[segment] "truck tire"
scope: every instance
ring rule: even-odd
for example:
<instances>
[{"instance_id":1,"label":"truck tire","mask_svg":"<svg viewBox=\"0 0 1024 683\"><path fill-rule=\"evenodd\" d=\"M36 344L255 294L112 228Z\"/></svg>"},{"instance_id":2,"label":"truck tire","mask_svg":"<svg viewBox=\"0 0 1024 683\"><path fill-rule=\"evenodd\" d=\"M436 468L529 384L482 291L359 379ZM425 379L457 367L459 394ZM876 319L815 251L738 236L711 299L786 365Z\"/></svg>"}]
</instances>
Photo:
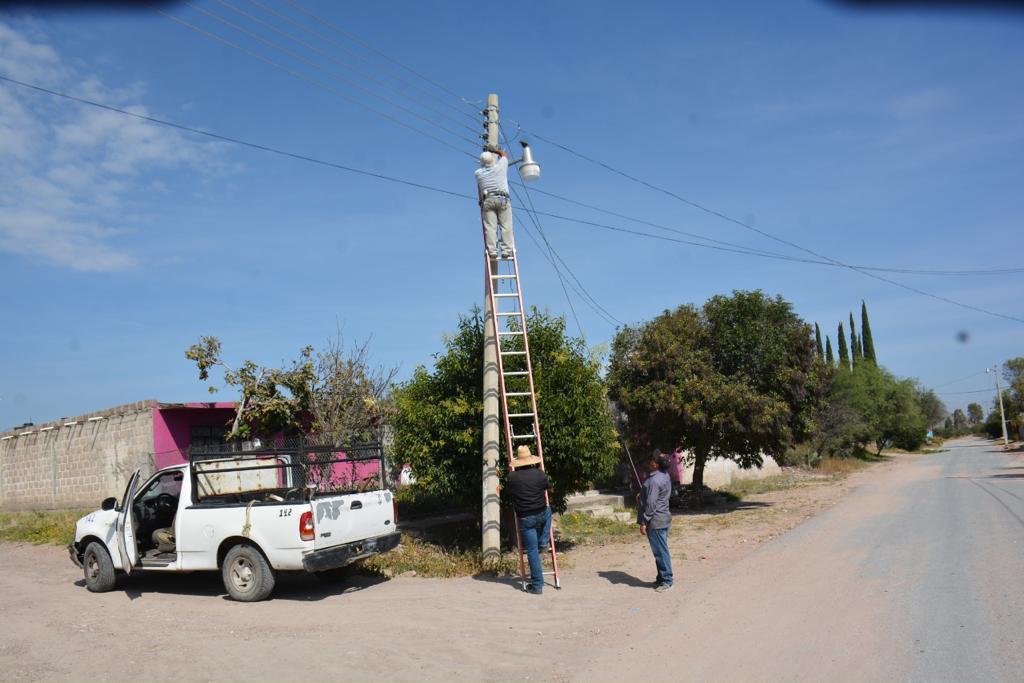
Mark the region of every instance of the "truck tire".
<instances>
[{"instance_id":1,"label":"truck tire","mask_svg":"<svg viewBox=\"0 0 1024 683\"><path fill-rule=\"evenodd\" d=\"M275 587L275 574L262 554L253 546L244 543L232 547L228 552L222 565L222 577L225 588L232 599L244 602L260 601L269 597Z\"/></svg>"},{"instance_id":2,"label":"truck tire","mask_svg":"<svg viewBox=\"0 0 1024 683\"><path fill-rule=\"evenodd\" d=\"M84 576L87 589L91 592L107 592L113 589L116 583L116 576L114 567L108 551L101 543L94 541L89 543L83 555L83 562Z\"/></svg>"}]
</instances>

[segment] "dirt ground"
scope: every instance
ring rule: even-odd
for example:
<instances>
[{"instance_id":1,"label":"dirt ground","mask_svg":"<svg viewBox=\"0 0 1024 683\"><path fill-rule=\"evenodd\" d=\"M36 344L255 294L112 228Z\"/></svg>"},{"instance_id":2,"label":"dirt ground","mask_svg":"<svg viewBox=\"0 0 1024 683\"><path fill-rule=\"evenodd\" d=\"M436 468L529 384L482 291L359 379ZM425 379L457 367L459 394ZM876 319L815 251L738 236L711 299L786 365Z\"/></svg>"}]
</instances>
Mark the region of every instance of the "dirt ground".
<instances>
[{"instance_id":1,"label":"dirt ground","mask_svg":"<svg viewBox=\"0 0 1024 683\"><path fill-rule=\"evenodd\" d=\"M491 578L431 579L401 577L389 580L360 577L340 586L326 587L306 576L282 577L272 601L244 605L226 599L218 574L124 577L114 592L94 595L84 589L80 572L59 548L0 543L0 681L148 680L153 681L334 680L559 681L577 678L585 670L590 680L610 679L612 673L592 667L613 652L619 660L641 655L646 646L636 638L653 624L669 624L683 605L706 596L702 585L767 542L833 505L853 488L873 481L916 456L907 456L874 465L839 482L805 482L792 489L750 496L725 513L723 508L675 516L671 542L677 586L662 595L649 589L655 566L643 537L598 547L580 547L569 553L572 567L563 571L561 591L549 586L542 597L521 593L511 580Z\"/></svg>"}]
</instances>

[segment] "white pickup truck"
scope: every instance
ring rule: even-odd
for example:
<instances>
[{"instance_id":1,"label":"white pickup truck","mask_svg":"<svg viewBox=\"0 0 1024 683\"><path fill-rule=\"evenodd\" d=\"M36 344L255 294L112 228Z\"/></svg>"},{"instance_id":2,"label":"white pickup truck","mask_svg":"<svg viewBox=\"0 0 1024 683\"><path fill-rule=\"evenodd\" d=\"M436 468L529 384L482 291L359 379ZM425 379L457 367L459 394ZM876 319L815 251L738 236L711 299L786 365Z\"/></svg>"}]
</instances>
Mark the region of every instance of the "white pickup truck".
<instances>
[{"instance_id":1,"label":"white pickup truck","mask_svg":"<svg viewBox=\"0 0 1024 683\"><path fill-rule=\"evenodd\" d=\"M121 502L112 497L103 501L101 509L80 519L69 552L73 562L84 569L86 586L93 593L113 590L119 572L185 572L221 570L226 591L237 601L259 601L271 596L277 571L307 571L327 580L341 578L350 564L398 545L397 514L392 493L384 487L385 471L380 446L372 445L346 449L339 447L309 447L241 452L192 453L189 463L163 469L141 483L139 470L131 476Z\"/></svg>"}]
</instances>

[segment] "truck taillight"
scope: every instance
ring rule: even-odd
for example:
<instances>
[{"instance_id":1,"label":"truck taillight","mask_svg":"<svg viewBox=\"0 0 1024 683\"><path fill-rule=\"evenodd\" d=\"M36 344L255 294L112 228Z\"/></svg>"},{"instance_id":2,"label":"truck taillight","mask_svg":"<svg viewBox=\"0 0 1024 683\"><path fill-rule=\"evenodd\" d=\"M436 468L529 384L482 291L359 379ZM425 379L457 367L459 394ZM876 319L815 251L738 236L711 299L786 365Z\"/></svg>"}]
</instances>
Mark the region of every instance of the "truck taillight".
<instances>
[{"instance_id":1,"label":"truck taillight","mask_svg":"<svg viewBox=\"0 0 1024 683\"><path fill-rule=\"evenodd\" d=\"M302 513L299 519L299 529L300 539L304 541L314 541L315 533L312 512L310 511Z\"/></svg>"}]
</instances>

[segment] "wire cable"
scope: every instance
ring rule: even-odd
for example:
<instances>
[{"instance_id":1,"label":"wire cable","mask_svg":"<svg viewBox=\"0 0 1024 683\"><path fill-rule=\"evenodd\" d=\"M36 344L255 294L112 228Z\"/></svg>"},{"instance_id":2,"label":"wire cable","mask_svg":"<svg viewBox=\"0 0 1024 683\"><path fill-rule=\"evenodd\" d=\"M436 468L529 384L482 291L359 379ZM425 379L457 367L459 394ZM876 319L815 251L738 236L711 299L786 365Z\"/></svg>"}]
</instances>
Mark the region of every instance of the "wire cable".
<instances>
[{"instance_id":1,"label":"wire cable","mask_svg":"<svg viewBox=\"0 0 1024 683\"><path fill-rule=\"evenodd\" d=\"M476 155L470 153L432 134L358 100L332 87L305 75L264 56L254 52L227 39L215 33L206 30L153 6L154 11L183 26L193 31L230 47L252 58L265 63L285 73L298 80L304 81L333 94L349 102L387 119L401 126L413 131L460 153L475 159Z\"/></svg>"},{"instance_id":2,"label":"wire cable","mask_svg":"<svg viewBox=\"0 0 1024 683\"><path fill-rule=\"evenodd\" d=\"M526 133L534 137L643 186L671 197L691 207L739 226L773 240L830 262L835 265L914 293L965 309L991 316L1024 323L1024 319L992 311L976 306L960 302L874 273L843 262L762 230L748 223L683 197L672 191L652 184L569 147L553 141L538 134L524 129Z\"/></svg>"},{"instance_id":3,"label":"wire cable","mask_svg":"<svg viewBox=\"0 0 1024 683\"><path fill-rule=\"evenodd\" d=\"M273 32L349 70L365 79L391 91L422 108L463 128L474 135L479 135L479 131L467 125L461 120L435 107L409 95L409 93L361 68L334 55L290 33L279 28L273 24L225 0L215 0L216 2Z\"/></svg>"},{"instance_id":4,"label":"wire cable","mask_svg":"<svg viewBox=\"0 0 1024 683\"><path fill-rule=\"evenodd\" d=\"M429 84L471 107L478 113L481 108L480 103L473 102L461 96L444 85L432 79L359 38L329 21L315 14L294 0L281 0L315 21L361 46L414 75Z\"/></svg>"},{"instance_id":5,"label":"wire cable","mask_svg":"<svg viewBox=\"0 0 1024 683\"><path fill-rule=\"evenodd\" d=\"M938 385L932 389L936 389L947 386L964 381L968 379L971 379L977 376L987 374L983 371L979 372L976 372L970 375Z\"/></svg>"},{"instance_id":6,"label":"wire cable","mask_svg":"<svg viewBox=\"0 0 1024 683\"><path fill-rule=\"evenodd\" d=\"M995 393L994 388L986 388L988 389L983 389L967 391L941 392L937 392L943 395L963 395L967 394L990 393Z\"/></svg>"},{"instance_id":7,"label":"wire cable","mask_svg":"<svg viewBox=\"0 0 1024 683\"><path fill-rule=\"evenodd\" d=\"M155 117L130 111L29 83L1 74L0 80L32 90L138 119L222 141L349 172L476 202L477 197L437 187L365 170L224 135L191 127ZM524 211L537 215L618 232L721 251L756 256L760 255L731 248L701 243L614 226L523 207ZM1024 323L1024 319L977 309L969 305L952 302L956 305L1014 321Z\"/></svg>"}]
</instances>

